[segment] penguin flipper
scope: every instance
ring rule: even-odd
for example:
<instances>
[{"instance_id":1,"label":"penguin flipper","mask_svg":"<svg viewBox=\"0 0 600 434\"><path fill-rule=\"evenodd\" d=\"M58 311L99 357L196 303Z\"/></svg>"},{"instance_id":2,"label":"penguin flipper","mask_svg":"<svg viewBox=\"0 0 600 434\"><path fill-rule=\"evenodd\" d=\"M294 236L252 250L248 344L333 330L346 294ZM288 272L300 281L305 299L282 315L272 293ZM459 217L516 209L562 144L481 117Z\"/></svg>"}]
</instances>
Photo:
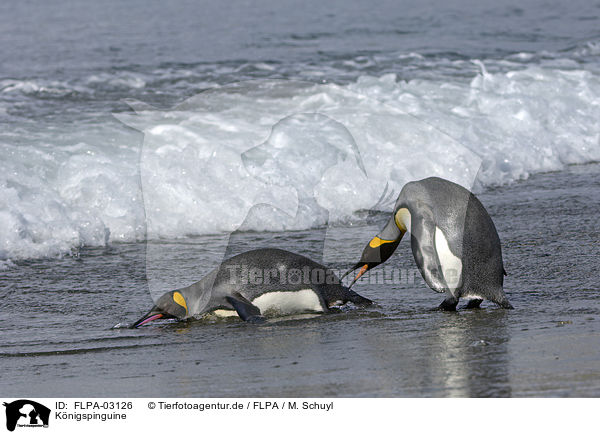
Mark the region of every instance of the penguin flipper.
<instances>
[{"instance_id":1,"label":"penguin flipper","mask_svg":"<svg viewBox=\"0 0 600 434\"><path fill-rule=\"evenodd\" d=\"M441 293L446 292L447 284L444 278L442 269L435 246L435 236L436 226L433 218L433 214L430 209L421 204L422 209L420 218L413 218L411 230L411 246L416 263L424 279L430 288L437 292Z\"/></svg>"},{"instance_id":2,"label":"penguin flipper","mask_svg":"<svg viewBox=\"0 0 600 434\"><path fill-rule=\"evenodd\" d=\"M225 298L232 306L236 311L242 320L253 323L260 323L265 321L265 318L261 314L261 312L259 308L246 299L239 293L236 293L232 296L226 296Z\"/></svg>"}]
</instances>

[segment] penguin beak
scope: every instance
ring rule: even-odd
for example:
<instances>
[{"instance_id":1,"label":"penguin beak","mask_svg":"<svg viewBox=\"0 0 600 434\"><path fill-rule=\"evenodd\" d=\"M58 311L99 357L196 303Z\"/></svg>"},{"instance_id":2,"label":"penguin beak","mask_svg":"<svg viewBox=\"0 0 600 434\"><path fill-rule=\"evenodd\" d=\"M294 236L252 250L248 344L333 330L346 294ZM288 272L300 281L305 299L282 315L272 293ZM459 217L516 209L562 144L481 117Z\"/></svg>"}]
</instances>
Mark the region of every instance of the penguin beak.
<instances>
[{"instance_id":1,"label":"penguin beak","mask_svg":"<svg viewBox=\"0 0 600 434\"><path fill-rule=\"evenodd\" d=\"M137 328L142 326L152 321L162 318L171 317L171 316L162 311L155 305L148 313L132 324L129 328Z\"/></svg>"}]
</instances>

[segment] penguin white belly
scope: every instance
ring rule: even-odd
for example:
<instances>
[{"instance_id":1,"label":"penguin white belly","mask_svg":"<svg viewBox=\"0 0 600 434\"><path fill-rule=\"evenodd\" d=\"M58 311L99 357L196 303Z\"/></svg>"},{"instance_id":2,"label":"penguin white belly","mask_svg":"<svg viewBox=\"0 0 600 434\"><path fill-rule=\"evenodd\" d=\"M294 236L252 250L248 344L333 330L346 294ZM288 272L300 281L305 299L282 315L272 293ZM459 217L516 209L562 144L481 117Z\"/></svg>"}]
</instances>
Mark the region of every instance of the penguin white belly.
<instances>
[{"instance_id":1,"label":"penguin white belly","mask_svg":"<svg viewBox=\"0 0 600 434\"><path fill-rule=\"evenodd\" d=\"M235 310L223 309L218 309L211 312L218 317L224 318L227 317L231 317L238 316L237 312Z\"/></svg>"},{"instance_id":2,"label":"penguin white belly","mask_svg":"<svg viewBox=\"0 0 600 434\"><path fill-rule=\"evenodd\" d=\"M441 266L444 279L450 290L456 289L460 286L462 271L462 260L453 254L450 249L446 238L441 230L436 226L435 237L435 247L439 262Z\"/></svg>"},{"instance_id":3,"label":"penguin white belly","mask_svg":"<svg viewBox=\"0 0 600 434\"><path fill-rule=\"evenodd\" d=\"M322 306L318 295L311 289L304 289L297 291L278 291L265 293L254 299L252 303L259 308L262 313L270 311L275 311L280 314L284 315L309 311L318 312L323 312L324 310Z\"/></svg>"}]
</instances>

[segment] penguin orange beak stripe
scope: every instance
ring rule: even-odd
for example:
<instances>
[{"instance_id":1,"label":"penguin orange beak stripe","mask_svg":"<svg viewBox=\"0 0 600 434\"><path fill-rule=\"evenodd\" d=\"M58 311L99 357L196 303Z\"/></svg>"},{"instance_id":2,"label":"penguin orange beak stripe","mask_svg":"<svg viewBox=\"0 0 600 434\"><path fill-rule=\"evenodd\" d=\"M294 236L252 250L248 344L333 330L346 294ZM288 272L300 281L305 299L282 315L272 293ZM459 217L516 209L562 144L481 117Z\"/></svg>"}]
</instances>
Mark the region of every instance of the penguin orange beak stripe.
<instances>
[{"instance_id":1,"label":"penguin orange beak stripe","mask_svg":"<svg viewBox=\"0 0 600 434\"><path fill-rule=\"evenodd\" d=\"M370 265L366 264L361 267L359 272L355 278L354 279L352 283L356 282L364 273L368 270L369 266Z\"/></svg>"}]
</instances>

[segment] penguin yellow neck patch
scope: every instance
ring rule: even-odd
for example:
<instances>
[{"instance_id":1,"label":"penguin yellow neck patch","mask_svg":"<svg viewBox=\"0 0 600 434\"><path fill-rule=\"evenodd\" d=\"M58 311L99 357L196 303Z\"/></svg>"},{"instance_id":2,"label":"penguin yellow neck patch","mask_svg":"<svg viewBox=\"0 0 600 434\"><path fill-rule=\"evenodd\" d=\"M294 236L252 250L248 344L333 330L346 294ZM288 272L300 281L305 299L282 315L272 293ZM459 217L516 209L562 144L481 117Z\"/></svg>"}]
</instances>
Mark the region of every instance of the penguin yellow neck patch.
<instances>
[{"instance_id":1,"label":"penguin yellow neck patch","mask_svg":"<svg viewBox=\"0 0 600 434\"><path fill-rule=\"evenodd\" d=\"M395 241L396 240L384 240L376 236L369 242L369 246L372 248L376 248L382 245L382 244L391 243Z\"/></svg>"},{"instance_id":2,"label":"penguin yellow neck patch","mask_svg":"<svg viewBox=\"0 0 600 434\"><path fill-rule=\"evenodd\" d=\"M404 233L410 231L411 225L411 214L407 208L401 208L396 212L395 217L395 221L398 228Z\"/></svg>"},{"instance_id":3,"label":"penguin yellow neck patch","mask_svg":"<svg viewBox=\"0 0 600 434\"><path fill-rule=\"evenodd\" d=\"M176 291L176 292L173 293L173 301L184 308L186 311L186 315L188 314L188 310L187 305L184 298L180 293Z\"/></svg>"}]
</instances>

